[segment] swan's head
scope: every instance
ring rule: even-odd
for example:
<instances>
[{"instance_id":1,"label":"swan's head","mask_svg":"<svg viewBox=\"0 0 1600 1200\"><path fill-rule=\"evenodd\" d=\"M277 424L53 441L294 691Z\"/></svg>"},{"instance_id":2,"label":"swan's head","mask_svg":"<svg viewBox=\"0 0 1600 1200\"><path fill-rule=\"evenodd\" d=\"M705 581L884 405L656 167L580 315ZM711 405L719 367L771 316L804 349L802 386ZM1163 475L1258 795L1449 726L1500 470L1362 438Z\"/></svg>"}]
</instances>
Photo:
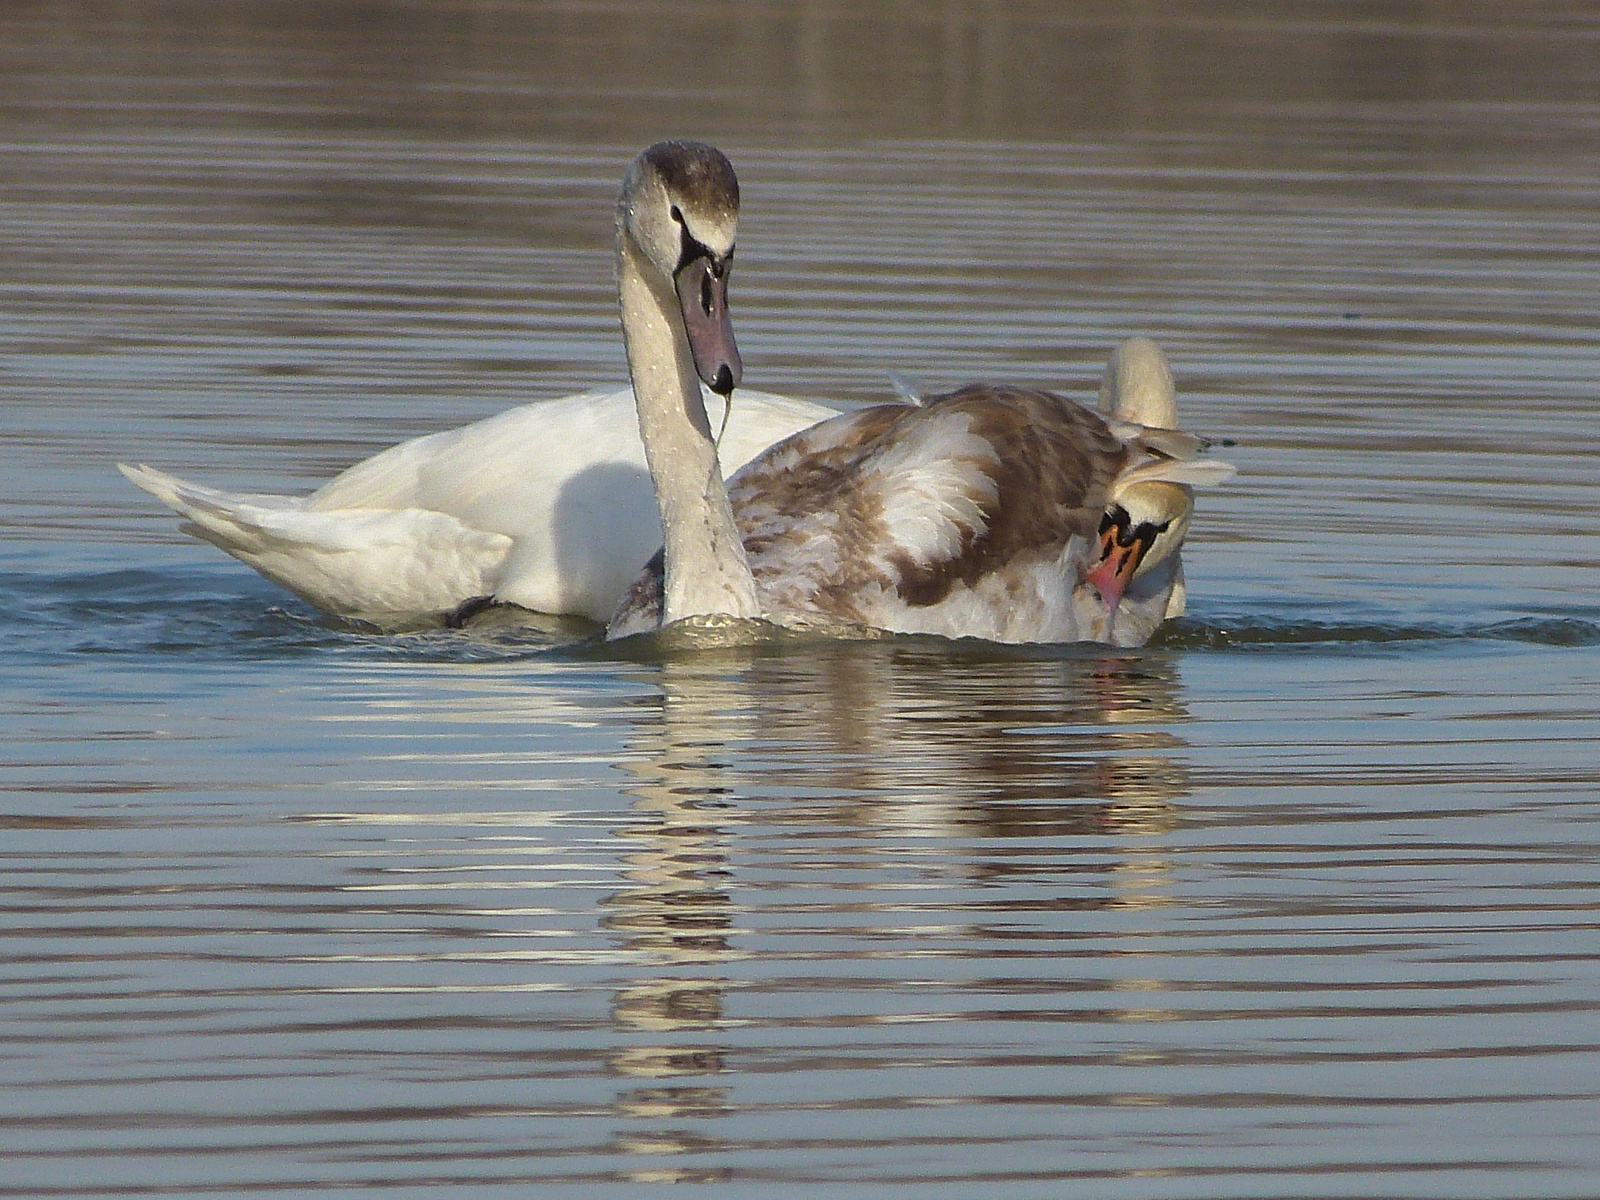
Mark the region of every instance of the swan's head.
<instances>
[{"instance_id":1,"label":"swan's head","mask_svg":"<svg viewBox=\"0 0 1600 1200\"><path fill-rule=\"evenodd\" d=\"M1149 480L1129 485L1118 492L1102 518L1099 531L1100 559L1084 578L1098 589L1109 610L1114 612L1124 592L1136 580L1173 555L1183 543L1193 511L1192 491L1186 486L1161 480Z\"/></svg>"},{"instance_id":2,"label":"swan's head","mask_svg":"<svg viewBox=\"0 0 1600 1200\"><path fill-rule=\"evenodd\" d=\"M672 280L698 376L715 392L727 396L739 382L743 371L727 306L727 281L735 246L739 206L739 184L729 160L714 147L693 141L672 140L655 143L640 154L626 176L619 204L619 224L664 278Z\"/></svg>"},{"instance_id":3,"label":"swan's head","mask_svg":"<svg viewBox=\"0 0 1600 1200\"><path fill-rule=\"evenodd\" d=\"M1115 348L1108 363L1099 393L1100 411L1122 420L1154 428L1177 428L1176 398L1173 377L1166 357L1157 343L1149 338L1137 337L1125 341Z\"/></svg>"}]
</instances>

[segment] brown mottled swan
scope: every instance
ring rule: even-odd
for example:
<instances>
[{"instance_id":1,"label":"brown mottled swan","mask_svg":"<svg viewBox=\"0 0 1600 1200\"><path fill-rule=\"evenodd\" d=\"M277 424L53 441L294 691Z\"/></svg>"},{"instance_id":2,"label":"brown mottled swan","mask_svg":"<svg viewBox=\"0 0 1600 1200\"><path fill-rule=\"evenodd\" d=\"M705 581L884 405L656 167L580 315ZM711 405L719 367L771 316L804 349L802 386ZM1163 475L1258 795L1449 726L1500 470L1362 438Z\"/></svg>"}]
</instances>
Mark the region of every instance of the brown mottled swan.
<instances>
[{"instance_id":1,"label":"brown mottled swan","mask_svg":"<svg viewBox=\"0 0 1600 1200\"><path fill-rule=\"evenodd\" d=\"M1170 375L1158 348L1144 340L1118 350L1104 391L1113 410L1104 417L1050 392L974 384L909 405L877 406L834 417L777 443L724 484L698 381L727 396L741 377L725 296L738 216L738 184L723 154L697 142L666 142L647 148L628 173L618 208L619 294L641 435L660 510L665 545L623 599L607 630L614 639L690 620L762 619L785 626L842 630L853 627L1020 643L1089 640L1137 646L1184 600L1178 552L1192 512L1192 488L1226 479L1234 468L1199 456L1201 442L1176 430Z\"/></svg>"}]
</instances>

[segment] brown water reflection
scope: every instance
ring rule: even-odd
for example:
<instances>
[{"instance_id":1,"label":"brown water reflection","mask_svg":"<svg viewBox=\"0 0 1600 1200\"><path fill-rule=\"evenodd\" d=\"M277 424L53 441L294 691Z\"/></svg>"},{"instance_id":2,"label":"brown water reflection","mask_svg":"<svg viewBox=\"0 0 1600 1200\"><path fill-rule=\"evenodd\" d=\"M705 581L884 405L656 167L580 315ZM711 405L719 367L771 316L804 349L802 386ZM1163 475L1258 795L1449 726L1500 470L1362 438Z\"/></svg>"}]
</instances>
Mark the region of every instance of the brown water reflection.
<instances>
[{"instance_id":1,"label":"brown water reflection","mask_svg":"<svg viewBox=\"0 0 1600 1200\"><path fill-rule=\"evenodd\" d=\"M781 653L718 652L662 663L660 727L641 747L655 779L648 794L661 806L680 804L687 795L709 804L721 793L780 790L785 804L762 812L775 823L815 821L903 835L1009 837L1095 834L1148 826L1162 808L1186 794L1182 740L1172 730L1186 720L1175 658L1153 654L1127 658L1091 653L995 661L992 652L974 647L968 673L961 652L944 647L869 643L823 646ZM735 745L744 748L736 765L724 756Z\"/></svg>"},{"instance_id":2,"label":"brown water reflection","mask_svg":"<svg viewBox=\"0 0 1600 1200\"><path fill-rule=\"evenodd\" d=\"M729 993L748 992L752 934L797 915L837 939L886 919L921 922L929 912L972 913L970 922L941 925L940 941L976 947L1007 936L1005 922L1039 913L1165 906L1170 859L1159 838L1175 827L1186 776L1178 728L1186 720L1176 663L1163 656L1078 655L997 663L975 647L965 672L945 647L864 643L781 651L735 650L668 658L650 678L660 695L635 714L629 745L633 821L619 828L630 885L600 900L603 926L644 973L618 988L611 1010L619 1041L610 1070L625 1082L613 1105L624 1124L614 1143L619 1152L649 1157L650 1166L624 1176L642 1181L729 1179L727 1170L670 1165L671 1157L734 1150L706 1131L741 1107L730 1078L748 1066L726 1035L751 1020L729 1014ZM995 896L980 903L895 900L932 874L949 886L1003 887L1011 879L1046 882L1053 875L1103 881L1097 895ZM804 950L818 978L802 986L824 995L859 962L885 954L871 935L853 945ZM806 872L838 880L835 895L780 898L791 887L767 863L752 870L752 841L783 859L802 853ZM865 879L880 857L914 864L911 877L896 884ZM1160 991L1165 985L1135 973L1111 986ZM871 1027L875 1018L840 1012L824 1025ZM1041 857L1041 846L1075 843L1081 850Z\"/></svg>"}]
</instances>

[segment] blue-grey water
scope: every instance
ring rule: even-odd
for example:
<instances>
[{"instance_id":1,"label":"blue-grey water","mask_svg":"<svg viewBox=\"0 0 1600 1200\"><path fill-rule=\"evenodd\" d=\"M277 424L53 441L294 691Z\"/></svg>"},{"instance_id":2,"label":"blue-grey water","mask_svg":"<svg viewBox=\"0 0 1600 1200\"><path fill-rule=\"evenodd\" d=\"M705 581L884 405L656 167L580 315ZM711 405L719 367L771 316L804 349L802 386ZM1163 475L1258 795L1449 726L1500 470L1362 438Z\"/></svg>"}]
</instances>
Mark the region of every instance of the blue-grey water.
<instances>
[{"instance_id":1,"label":"blue-grey water","mask_svg":"<svg viewBox=\"0 0 1600 1200\"><path fill-rule=\"evenodd\" d=\"M1600 1184L1600 48L1593 6L1126 4L769 5L37 2L0 10L0 1197L639 1194L670 1182L713 1195L1120 1197L1591 1197ZM716 139L739 167L745 204L732 298L751 385L853 403L889 395L891 371L936 387L987 378L1090 394L1112 344L1148 332L1170 350L1187 427L1230 440L1239 478L1202 497L1186 554L1191 611L1145 650L797 640L723 651L605 646L574 623L491 621L468 630L385 635L325 617L204 544L113 470L121 458L241 490L299 491L398 439L624 377L610 268L611 202L631 154L667 133Z\"/></svg>"}]
</instances>

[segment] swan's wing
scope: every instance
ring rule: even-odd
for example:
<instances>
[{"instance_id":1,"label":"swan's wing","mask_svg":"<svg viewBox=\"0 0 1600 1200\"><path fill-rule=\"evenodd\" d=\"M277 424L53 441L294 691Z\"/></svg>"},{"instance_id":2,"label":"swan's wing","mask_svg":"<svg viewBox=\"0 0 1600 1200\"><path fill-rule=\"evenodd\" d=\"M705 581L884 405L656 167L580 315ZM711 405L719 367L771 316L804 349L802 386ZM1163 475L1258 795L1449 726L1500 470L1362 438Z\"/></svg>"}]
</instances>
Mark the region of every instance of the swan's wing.
<instances>
[{"instance_id":1,"label":"swan's wing","mask_svg":"<svg viewBox=\"0 0 1600 1200\"><path fill-rule=\"evenodd\" d=\"M1199 487L1212 486L1231 478L1238 470L1233 464L1203 456L1209 445L1205 440L1178 430L1145 426L1116 419L1106 419L1107 426L1116 436L1145 454L1132 462L1120 481L1125 484L1148 480L1159 480Z\"/></svg>"},{"instance_id":2,"label":"swan's wing","mask_svg":"<svg viewBox=\"0 0 1600 1200\"><path fill-rule=\"evenodd\" d=\"M506 546L486 595L538 611L577 614L604 621L641 563L660 542L659 522L638 436L631 389L588 393L520 406L469 425L407 441L348 469L306 500L308 510L331 513L363 509L431 512L478 533L505 539Z\"/></svg>"},{"instance_id":3,"label":"swan's wing","mask_svg":"<svg viewBox=\"0 0 1600 1200\"><path fill-rule=\"evenodd\" d=\"M595 463L642 460L630 389L599 391L519 406L471 424L405 441L347 469L305 500L310 510L424 508L451 514L477 527L514 535L522 523L538 517L528 512L527 503L545 498L538 511L548 513L550 499L566 479Z\"/></svg>"},{"instance_id":4,"label":"swan's wing","mask_svg":"<svg viewBox=\"0 0 1600 1200\"><path fill-rule=\"evenodd\" d=\"M118 466L125 476L186 518L185 531L211 543L326 611L388 623L451 611L466 600L494 593L496 576L510 549L511 538L471 528L445 514L420 509L307 511L296 498L234 494L195 484L146 466Z\"/></svg>"},{"instance_id":5,"label":"swan's wing","mask_svg":"<svg viewBox=\"0 0 1600 1200\"><path fill-rule=\"evenodd\" d=\"M843 416L781 442L735 478L730 491L757 579L780 606L813 607L828 617L883 625L879 604L928 607L985 577L1043 562L1058 563L1069 554L1074 537L1083 545L1095 534L1112 483L1129 452L1096 415L1044 393L1004 388L969 388L930 399L926 407L882 406Z\"/></svg>"}]
</instances>

